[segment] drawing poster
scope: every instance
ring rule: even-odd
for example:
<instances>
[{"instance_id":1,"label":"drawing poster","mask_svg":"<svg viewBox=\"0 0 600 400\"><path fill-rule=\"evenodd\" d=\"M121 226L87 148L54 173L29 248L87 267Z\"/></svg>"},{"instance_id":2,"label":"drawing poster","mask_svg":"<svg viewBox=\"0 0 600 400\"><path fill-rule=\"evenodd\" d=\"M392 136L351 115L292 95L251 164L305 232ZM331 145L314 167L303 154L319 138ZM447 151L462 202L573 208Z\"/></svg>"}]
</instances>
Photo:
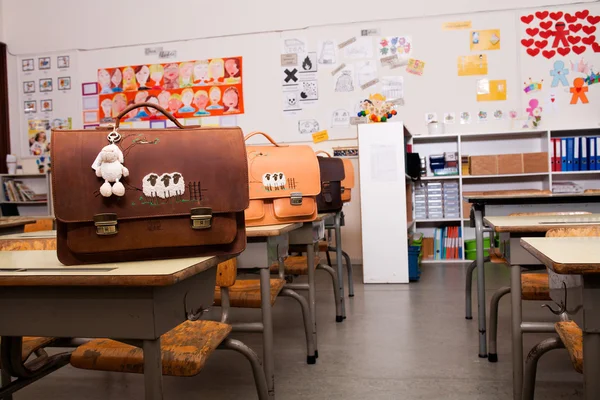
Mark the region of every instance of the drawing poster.
<instances>
[{"instance_id":1,"label":"drawing poster","mask_svg":"<svg viewBox=\"0 0 600 400\"><path fill-rule=\"evenodd\" d=\"M230 57L201 60L155 64L146 64L113 68L98 69L99 109L100 123L112 122L114 118L129 105L145 102L157 104L164 108L177 118L190 118L240 114L244 113L242 78L243 72L242 57ZM154 109L145 107L134 110L126 117L125 121L163 120L167 118Z\"/></svg>"},{"instance_id":2,"label":"drawing poster","mask_svg":"<svg viewBox=\"0 0 600 400\"><path fill-rule=\"evenodd\" d=\"M290 116L295 115L302 111L306 106L313 106L317 104L319 98L318 81L317 74L319 63L318 52L298 52L296 53L286 53L282 54L282 60L285 60L281 67L282 107L284 114ZM289 49L288 44L302 42L298 40L291 42L292 39L284 39L284 49Z\"/></svg>"},{"instance_id":3,"label":"drawing poster","mask_svg":"<svg viewBox=\"0 0 600 400\"><path fill-rule=\"evenodd\" d=\"M388 37L381 38L378 44L379 57L383 58L391 56L396 56L402 59L407 59L410 54L411 56L412 48L412 41L410 36L392 36Z\"/></svg>"}]
</instances>

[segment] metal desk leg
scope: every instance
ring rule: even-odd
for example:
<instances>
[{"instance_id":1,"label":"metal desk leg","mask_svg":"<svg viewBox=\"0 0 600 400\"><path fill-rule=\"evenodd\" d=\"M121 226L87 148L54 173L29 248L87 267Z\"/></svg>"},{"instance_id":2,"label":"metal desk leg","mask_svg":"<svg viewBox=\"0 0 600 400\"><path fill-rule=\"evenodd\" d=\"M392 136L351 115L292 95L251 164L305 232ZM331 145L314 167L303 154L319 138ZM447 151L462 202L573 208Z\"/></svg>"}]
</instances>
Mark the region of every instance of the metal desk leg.
<instances>
[{"instance_id":1,"label":"metal desk leg","mask_svg":"<svg viewBox=\"0 0 600 400\"><path fill-rule=\"evenodd\" d=\"M274 387L275 380L274 375L273 340L273 330L271 306L270 295L270 272L268 268L261 268L260 273L261 305L263 328L263 361L269 396L274 399L275 396Z\"/></svg>"},{"instance_id":2,"label":"metal desk leg","mask_svg":"<svg viewBox=\"0 0 600 400\"><path fill-rule=\"evenodd\" d=\"M478 291L478 304L479 334L479 358L487 358L486 325L486 302L485 283L484 260L484 242L483 215L482 210L479 206L475 204L472 210L474 214L476 239L477 255L476 259L477 263Z\"/></svg>"},{"instance_id":3,"label":"metal desk leg","mask_svg":"<svg viewBox=\"0 0 600 400\"><path fill-rule=\"evenodd\" d=\"M315 267L314 260L315 256L314 245L306 245L307 256L308 276L308 296L309 300L311 317L312 327L312 332L314 340L315 352L315 357L318 358L317 332L316 313L316 298L315 275Z\"/></svg>"},{"instance_id":4,"label":"metal desk leg","mask_svg":"<svg viewBox=\"0 0 600 400\"><path fill-rule=\"evenodd\" d=\"M339 288L341 305L342 315L344 319L346 318L345 299L344 293L343 266L342 242L341 235L341 212L337 212L335 216L335 228L336 250L336 260L337 266L338 284Z\"/></svg>"},{"instance_id":5,"label":"metal desk leg","mask_svg":"<svg viewBox=\"0 0 600 400\"><path fill-rule=\"evenodd\" d=\"M155 340L143 340L144 371L145 393L145 400L163 400L162 383L162 362L160 338Z\"/></svg>"},{"instance_id":6,"label":"metal desk leg","mask_svg":"<svg viewBox=\"0 0 600 400\"><path fill-rule=\"evenodd\" d=\"M600 276L584 275L583 300L583 361L584 383L584 399L587 400L597 399L600 394L600 381L599 377L600 371L600 317L597 308L600 303Z\"/></svg>"},{"instance_id":7,"label":"metal desk leg","mask_svg":"<svg viewBox=\"0 0 600 400\"><path fill-rule=\"evenodd\" d=\"M521 324L522 320L522 301L521 278L521 266L511 265L511 305L512 311L511 315L512 327L512 352L513 374L513 400L520 400L522 395L523 381L523 341Z\"/></svg>"}]
</instances>

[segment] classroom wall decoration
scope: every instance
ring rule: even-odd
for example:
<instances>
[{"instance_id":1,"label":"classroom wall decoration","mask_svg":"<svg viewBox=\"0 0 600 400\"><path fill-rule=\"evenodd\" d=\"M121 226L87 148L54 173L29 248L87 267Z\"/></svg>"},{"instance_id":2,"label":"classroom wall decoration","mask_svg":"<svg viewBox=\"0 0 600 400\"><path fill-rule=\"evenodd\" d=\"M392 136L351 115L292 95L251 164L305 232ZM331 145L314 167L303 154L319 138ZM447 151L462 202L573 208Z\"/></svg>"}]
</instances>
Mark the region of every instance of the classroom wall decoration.
<instances>
[{"instance_id":1,"label":"classroom wall decoration","mask_svg":"<svg viewBox=\"0 0 600 400\"><path fill-rule=\"evenodd\" d=\"M103 123L112 122L117 115L130 105L148 102L157 104L169 111L177 118L191 118L240 114L244 114L244 107L242 77L243 73L242 57L230 57L159 64L145 64L111 68L98 68L99 105L99 121ZM130 122L167 119L153 108L140 108L131 112L125 120Z\"/></svg>"}]
</instances>

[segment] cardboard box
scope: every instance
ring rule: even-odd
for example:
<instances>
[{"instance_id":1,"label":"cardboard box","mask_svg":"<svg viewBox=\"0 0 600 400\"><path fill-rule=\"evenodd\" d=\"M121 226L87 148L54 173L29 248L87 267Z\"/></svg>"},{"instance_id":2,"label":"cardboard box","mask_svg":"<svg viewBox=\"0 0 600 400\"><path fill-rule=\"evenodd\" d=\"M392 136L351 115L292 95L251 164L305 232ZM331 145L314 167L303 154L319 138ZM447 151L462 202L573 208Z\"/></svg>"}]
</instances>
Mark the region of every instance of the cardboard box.
<instances>
[{"instance_id":1,"label":"cardboard box","mask_svg":"<svg viewBox=\"0 0 600 400\"><path fill-rule=\"evenodd\" d=\"M537 153L524 153L523 155L524 173L540 173L549 171L549 167L548 152L539 152Z\"/></svg>"},{"instance_id":2,"label":"cardboard box","mask_svg":"<svg viewBox=\"0 0 600 400\"><path fill-rule=\"evenodd\" d=\"M497 155L484 155L482 156L469 156L469 171L470 175L498 175L498 162Z\"/></svg>"},{"instance_id":3,"label":"cardboard box","mask_svg":"<svg viewBox=\"0 0 600 400\"><path fill-rule=\"evenodd\" d=\"M502 155L498 155L498 174L520 174L524 172L523 163L523 154L504 154Z\"/></svg>"},{"instance_id":4,"label":"cardboard box","mask_svg":"<svg viewBox=\"0 0 600 400\"><path fill-rule=\"evenodd\" d=\"M472 205L471 203L463 201L463 218L465 219L469 219L470 217L470 212Z\"/></svg>"}]
</instances>

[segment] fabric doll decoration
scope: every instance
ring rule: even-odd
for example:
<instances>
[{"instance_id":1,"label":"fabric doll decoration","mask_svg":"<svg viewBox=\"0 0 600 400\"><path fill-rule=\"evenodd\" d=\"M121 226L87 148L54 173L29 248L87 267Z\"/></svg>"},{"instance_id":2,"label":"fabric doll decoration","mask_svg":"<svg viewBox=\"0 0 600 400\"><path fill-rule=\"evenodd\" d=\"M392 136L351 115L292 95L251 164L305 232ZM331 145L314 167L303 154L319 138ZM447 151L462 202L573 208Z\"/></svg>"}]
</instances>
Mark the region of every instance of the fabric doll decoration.
<instances>
[{"instance_id":1,"label":"fabric doll decoration","mask_svg":"<svg viewBox=\"0 0 600 400\"><path fill-rule=\"evenodd\" d=\"M113 194L117 196L124 196L125 192L125 186L120 182L120 178L129 176L129 170L123 165L124 157L120 148L116 144L112 143L103 148L97 157L92 167L95 169L97 177L104 179L104 182L100 188L100 194L104 197L109 197Z\"/></svg>"}]
</instances>

